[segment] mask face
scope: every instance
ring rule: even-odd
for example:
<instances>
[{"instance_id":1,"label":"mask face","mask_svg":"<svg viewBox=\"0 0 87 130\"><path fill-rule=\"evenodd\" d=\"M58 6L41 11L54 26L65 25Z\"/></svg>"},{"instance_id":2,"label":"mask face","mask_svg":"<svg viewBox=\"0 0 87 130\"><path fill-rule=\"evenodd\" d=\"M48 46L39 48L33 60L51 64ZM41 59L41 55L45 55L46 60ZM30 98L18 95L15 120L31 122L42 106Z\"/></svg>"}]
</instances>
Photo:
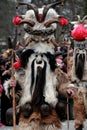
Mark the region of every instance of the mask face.
<instances>
[{"instance_id":1,"label":"mask face","mask_svg":"<svg viewBox=\"0 0 87 130\"><path fill-rule=\"evenodd\" d=\"M86 59L87 55L86 57L87 53L86 55L86 49L82 49L78 48L75 50L75 73L77 77L77 78L81 80L83 78L84 70Z\"/></svg>"}]
</instances>

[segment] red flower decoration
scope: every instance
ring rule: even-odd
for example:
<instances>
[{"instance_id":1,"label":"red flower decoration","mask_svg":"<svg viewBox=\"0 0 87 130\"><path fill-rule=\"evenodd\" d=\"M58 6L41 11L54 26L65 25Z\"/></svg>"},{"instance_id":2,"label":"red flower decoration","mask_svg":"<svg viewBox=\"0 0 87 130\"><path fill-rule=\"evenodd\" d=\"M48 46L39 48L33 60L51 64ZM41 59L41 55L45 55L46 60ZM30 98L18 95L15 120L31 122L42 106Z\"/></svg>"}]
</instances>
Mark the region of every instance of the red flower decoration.
<instances>
[{"instance_id":1,"label":"red flower decoration","mask_svg":"<svg viewBox=\"0 0 87 130\"><path fill-rule=\"evenodd\" d=\"M85 39L87 36L87 31L83 24L79 24L77 27L72 30L71 35L74 39L80 41L85 40Z\"/></svg>"},{"instance_id":2,"label":"red flower decoration","mask_svg":"<svg viewBox=\"0 0 87 130\"><path fill-rule=\"evenodd\" d=\"M65 18L63 17L62 16L58 22L60 25L64 26L68 24L68 20Z\"/></svg>"},{"instance_id":3,"label":"red flower decoration","mask_svg":"<svg viewBox=\"0 0 87 130\"><path fill-rule=\"evenodd\" d=\"M13 64L15 65L13 65L15 69L17 69L21 68L21 63L19 59L18 61Z\"/></svg>"},{"instance_id":4,"label":"red flower decoration","mask_svg":"<svg viewBox=\"0 0 87 130\"><path fill-rule=\"evenodd\" d=\"M15 18L14 16L13 22L15 25L19 25L21 23L22 19L18 16L16 16Z\"/></svg>"}]
</instances>

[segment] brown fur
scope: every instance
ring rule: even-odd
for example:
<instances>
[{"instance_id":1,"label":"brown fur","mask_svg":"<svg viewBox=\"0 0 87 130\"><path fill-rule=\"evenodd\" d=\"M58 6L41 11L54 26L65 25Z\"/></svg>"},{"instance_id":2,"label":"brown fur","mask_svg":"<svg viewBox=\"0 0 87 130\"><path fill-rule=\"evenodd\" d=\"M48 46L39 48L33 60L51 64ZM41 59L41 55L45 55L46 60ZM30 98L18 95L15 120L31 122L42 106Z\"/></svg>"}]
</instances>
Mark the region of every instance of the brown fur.
<instances>
[{"instance_id":1,"label":"brown fur","mask_svg":"<svg viewBox=\"0 0 87 130\"><path fill-rule=\"evenodd\" d=\"M23 46L28 46L31 41L32 43L32 39L28 37L25 42L25 45Z\"/></svg>"},{"instance_id":2,"label":"brown fur","mask_svg":"<svg viewBox=\"0 0 87 130\"><path fill-rule=\"evenodd\" d=\"M41 130L40 127L39 122L40 124L39 120L32 120L29 124L24 122L20 121L18 126L18 130Z\"/></svg>"},{"instance_id":3,"label":"brown fur","mask_svg":"<svg viewBox=\"0 0 87 130\"><path fill-rule=\"evenodd\" d=\"M81 95L77 94L74 99L73 112L73 113L75 120L75 128L78 128L82 123L83 125L83 123L85 119L85 113L86 115L85 108L83 98Z\"/></svg>"},{"instance_id":4,"label":"brown fur","mask_svg":"<svg viewBox=\"0 0 87 130\"><path fill-rule=\"evenodd\" d=\"M46 127L44 129L45 130L45 129L47 126L51 126L52 127L53 126L52 130L55 126L55 129L53 130L59 129L57 128L61 128L61 123L54 109L51 114L49 116L45 117L41 117L41 114L36 112L33 112L31 116L30 115L29 119L24 119L22 115L23 114L21 114L19 122L19 130L21 130L23 129L21 128L25 126L26 127L27 125L28 128L31 127L33 121L33 125L35 126L32 126L31 130L33 130L33 129L34 128L34 130L35 130L36 130L35 127L36 128L37 127L39 128L37 129L37 130L41 130L42 130L43 127ZM34 124L37 122L38 122L37 126ZM50 127L47 128L50 130L51 130ZM22 125L21 127L21 123ZM40 129L39 127L41 127ZM23 125L24 123L24 126Z\"/></svg>"},{"instance_id":5,"label":"brown fur","mask_svg":"<svg viewBox=\"0 0 87 130\"><path fill-rule=\"evenodd\" d=\"M29 123L33 120L39 120L40 121L41 120L41 116L40 113L35 112L34 111L28 119L25 119L22 114L21 112L20 120L18 120L25 123Z\"/></svg>"},{"instance_id":6,"label":"brown fur","mask_svg":"<svg viewBox=\"0 0 87 130\"><path fill-rule=\"evenodd\" d=\"M67 74L63 72L60 68L58 68L56 69L57 77L59 84L63 83L67 83L69 80Z\"/></svg>"},{"instance_id":7,"label":"brown fur","mask_svg":"<svg viewBox=\"0 0 87 130\"><path fill-rule=\"evenodd\" d=\"M68 86L70 82L67 74L63 72L59 67L56 71L57 75L58 83L59 83L57 87L58 92L65 96L66 97L67 96L66 91Z\"/></svg>"},{"instance_id":8,"label":"brown fur","mask_svg":"<svg viewBox=\"0 0 87 130\"><path fill-rule=\"evenodd\" d=\"M47 117L42 118L42 123L45 124L54 124L56 127L61 128L61 123L54 109L51 114Z\"/></svg>"},{"instance_id":9,"label":"brown fur","mask_svg":"<svg viewBox=\"0 0 87 130\"><path fill-rule=\"evenodd\" d=\"M18 127L18 130L58 130L58 128L53 124L44 124L40 125L40 122L38 120L34 120L30 122L30 125L22 122L21 121Z\"/></svg>"},{"instance_id":10,"label":"brown fur","mask_svg":"<svg viewBox=\"0 0 87 130\"><path fill-rule=\"evenodd\" d=\"M72 71L73 59L74 58L70 57L66 60L68 60L68 65L67 70L68 68L67 75L68 73L68 78L71 79Z\"/></svg>"},{"instance_id":11,"label":"brown fur","mask_svg":"<svg viewBox=\"0 0 87 130\"><path fill-rule=\"evenodd\" d=\"M41 124L40 130L58 130L58 128L53 124L48 124L50 125L45 124L47 125L44 124L42 126Z\"/></svg>"}]
</instances>

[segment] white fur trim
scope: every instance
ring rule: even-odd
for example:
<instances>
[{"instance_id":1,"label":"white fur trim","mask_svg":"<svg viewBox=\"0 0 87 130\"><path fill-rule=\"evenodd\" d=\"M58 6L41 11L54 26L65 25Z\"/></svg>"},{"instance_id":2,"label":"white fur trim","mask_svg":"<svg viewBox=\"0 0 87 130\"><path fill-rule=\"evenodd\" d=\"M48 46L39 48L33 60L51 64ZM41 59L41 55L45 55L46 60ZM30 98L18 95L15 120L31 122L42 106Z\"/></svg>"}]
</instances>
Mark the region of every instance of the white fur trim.
<instances>
[{"instance_id":1,"label":"white fur trim","mask_svg":"<svg viewBox=\"0 0 87 130\"><path fill-rule=\"evenodd\" d=\"M54 107L55 107L58 101L57 97L57 93L56 88L54 82L54 77L52 76L54 76L50 69L50 67L48 63L47 64L46 77L46 85L44 91L45 101L50 104ZM55 78L55 80L56 80L56 79Z\"/></svg>"},{"instance_id":2,"label":"white fur trim","mask_svg":"<svg viewBox=\"0 0 87 130\"><path fill-rule=\"evenodd\" d=\"M10 84L10 80L6 80L3 85L5 91L5 95L9 98L10 95L9 90Z\"/></svg>"},{"instance_id":3,"label":"white fur trim","mask_svg":"<svg viewBox=\"0 0 87 130\"><path fill-rule=\"evenodd\" d=\"M22 105L26 103L27 102L31 102L32 96L30 91L31 79L31 67L32 61L33 61L35 57L33 53L30 58L29 56L29 61L28 61L26 70L25 71L25 77L24 88L22 96L20 100L20 104Z\"/></svg>"}]
</instances>

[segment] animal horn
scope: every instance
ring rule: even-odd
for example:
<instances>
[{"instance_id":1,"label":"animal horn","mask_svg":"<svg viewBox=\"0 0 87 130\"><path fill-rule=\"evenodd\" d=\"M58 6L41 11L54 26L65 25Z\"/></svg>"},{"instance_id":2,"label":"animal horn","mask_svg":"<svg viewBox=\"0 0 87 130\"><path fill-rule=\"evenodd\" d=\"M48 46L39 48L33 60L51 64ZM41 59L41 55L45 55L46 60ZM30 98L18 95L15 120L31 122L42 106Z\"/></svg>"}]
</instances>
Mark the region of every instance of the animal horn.
<instances>
[{"instance_id":1,"label":"animal horn","mask_svg":"<svg viewBox=\"0 0 87 130\"><path fill-rule=\"evenodd\" d=\"M53 23L58 23L58 19L55 19L48 21L43 24L47 27L48 27Z\"/></svg>"},{"instance_id":2,"label":"animal horn","mask_svg":"<svg viewBox=\"0 0 87 130\"><path fill-rule=\"evenodd\" d=\"M63 5L63 1L59 0L59 1L49 4L44 7L43 14L43 20L44 20L49 9L49 8L53 7L52 8L56 6L57 5Z\"/></svg>"},{"instance_id":3,"label":"animal horn","mask_svg":"<svg viewBox=\"0 0 87 130\"><path fill-rule=\"evenodd\" d=\"M80 15L76 15L78 19L79 22L81 22L81 20Z\"/></svg>"},{"instance_id":4,"label":"animal horn","mask_svg":"<svg viewBox=\"0 0 87 130\"><path fill-rule=\"evenodd\" d=\"M81 23L81 20L80 15L75 15L78 19L77 21L69 22L74 25Z\"/></svg>"},{"instance_id":5,"label":"animal horn","mask_svg":"<svg viewBox=\"0 0 87 130\"><path fill-rule=\"evenodd\" d=\"M25 23L31 26L32 28L34 26L35 22L32 22L34 21L24 19L24 20L21 21L20 24L24 24Z\"/></svg>"},{"instance_id":6,"label":"animal horn","mask_svg":"<svg viewBox=\"0 0 87 130\"><path fill-rule=\"evenodd\" d=\"M77 21L72 21L74 22L69 22L74 25L80 23Z\"/></svg>"},{"instance_id":7,"label":"animal horn","mask_svg":"<svg viewBox=\"0 0 87 130\"><path fill-rule=\"evenodd\" d=\"M36 5L31 3L19 2L17 3L18 7L20 5L27 5L27 6L28 11L30 9L34 10L36 18L38 17L38 9Z\"/></svg>"},{"instance_id":8,"label":"animal horn","mask_svg":"<svg viewBox=\"0 0 87 130\"><path fill-rule=\"evenodd\" d=\"M34 9L36 6L35 5L30 3L19 2L18 1L17 6L23 5L27 5L29 7L27 8Z\"/></svg>"},{"instance_id":9,"label":"animal horn","mask_svg":"<svg viewBox=\"0 0 87 130\"><path fill-rule=\"evenodd\" d=\"M84 22L87 17L87 15L86 15L82 18L82 22Z\"/></svg>"}]
</instances>

